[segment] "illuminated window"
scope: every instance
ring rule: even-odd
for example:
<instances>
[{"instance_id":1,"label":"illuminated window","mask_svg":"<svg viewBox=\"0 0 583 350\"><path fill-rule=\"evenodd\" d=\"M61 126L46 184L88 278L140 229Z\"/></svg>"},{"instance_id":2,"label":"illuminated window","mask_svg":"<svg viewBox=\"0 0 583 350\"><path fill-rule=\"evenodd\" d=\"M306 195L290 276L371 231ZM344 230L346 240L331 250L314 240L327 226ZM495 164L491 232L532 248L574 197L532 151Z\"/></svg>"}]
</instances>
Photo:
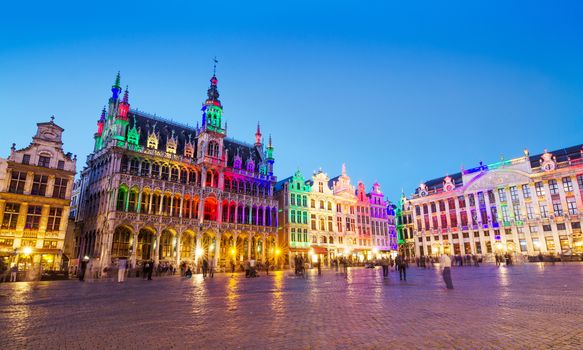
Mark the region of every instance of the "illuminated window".
<instances>
[{"instance_id":1,"label":"illuminated window","mask_svg":"<svg viewBox=\"0 0 583 350\"><path fill-rule=\"evenodd\" d=\"M57 208L51 207L49 213L49 215L47 225L47 231L59 231L60 227L61 220L62 214L62 208Z\"/></svg>"},{"instance_id":2,"label":"illuminated window","mask_svg":"<svg viewBox=\"0 0 583 350\"><path fill-rule=\"evenodd\" d=\"M4 229L15 229L17 224L20 207L20 204L16 203L6 203L4 211L3 219L1 228Z\"/></svg>"},{"instance_id":3,"label":"illuminated window","mask_svg":"<svg viewBox=\"0 0 583 350\"><path fill-rule=\"evenodd\" d=\"M524 198L526 199L531 197L531 193L530 188L528 184L524 184L526 185L522 185L522 189Z\"/></svg>"},{"instance_id":4,"label":"illuminated window","mask_svg":"<svg viewBox=\"0 0 583 350\"><path fill-rule=\"evenodd\" d=\"M34 175L33 179L33 183L32 187L31 192L32 195L36 195L45 196L47 187L48 180L48 176L44 175Z\"/></svg>"},{"instance_id":5,"label":"illuminated window","mask_svg":"<svg viewBox=\"0 0 583 350\"><path fill-rule=\"evenodd\" d=\"M42 208L42 206L33 205L29 205L28 210L25 227L27 229L34 230L38 230L41 216Z\"/></svg>"},{"instance_id":6,"label":"illuminated window","mask_svg":"<svg viewBox=\"0 0 583 350\"><path fill-rule=\"evenodd\" d=\"M501 189L498 189L499 198L501 202L506 202L507 200L505 190L503 188L499 188Z\"/></svg>"},{"instance_id":7,"label":"illuminated window","mask_svg":"<svg viewBox=\"0 0 583 350\"><path fill-rule=\"evenodd\" d=\"M39 156L38 165L38 166L43 167L49 167L50 163L50 157L48 156L41 156L43 155Z\"/></svg>"},{"instance_id":8,"label":"illuminated window","mask_svg":"<svg viewBox=\"0 0 583 350\"><path fill-rule=\"evenodd\" d=\"M548 181L549 189L549 191L551 195L555 195L559 193L558 188L558 184L556 180L554 179L552 179Z\"/></svg>"},{"instance_id":9,"label":"illuminated window","mask_svg":"<svg viewBox=\"0 0 583 350\"><path fill-rule=\"evenodd\" d=\"M157 149L158 147L158 139L155 134L150 134L147 141L147 146L148 148Z\"/></svg>"},{"instance_id":10,"label":"illuminated window","mask_svg":"<svg viewBox=\"0 0 583 350\"><path fill-rule=\"evenodd\" d=\"M564 191L567 192L572 192L573 190L573 185L572 181L570 177L565 177L562 179L563 187Z\"/></svg>"},{"instance_id":11,"label":"illuminated window","mask_svg":"<svg viewBox=\"0 0 583 350\"><path fill-rule=\"evenodd\" d=\"M536 195L540 197L545 195L544 186L542 182L536 182L535 185L535 189Z\"/></svg>"},{"instance_id":12,"label":"illuminated window","mask_svg":"<svg viewBox=\"0 0 583 350\"><path fill-rule=\"evenodd\" d=\"M22 194L23 193L26 180L27 173L23 172L13 171L11 177L11 179L9 187L9 192L14 193Z\"/></svg>"}]
</instances>

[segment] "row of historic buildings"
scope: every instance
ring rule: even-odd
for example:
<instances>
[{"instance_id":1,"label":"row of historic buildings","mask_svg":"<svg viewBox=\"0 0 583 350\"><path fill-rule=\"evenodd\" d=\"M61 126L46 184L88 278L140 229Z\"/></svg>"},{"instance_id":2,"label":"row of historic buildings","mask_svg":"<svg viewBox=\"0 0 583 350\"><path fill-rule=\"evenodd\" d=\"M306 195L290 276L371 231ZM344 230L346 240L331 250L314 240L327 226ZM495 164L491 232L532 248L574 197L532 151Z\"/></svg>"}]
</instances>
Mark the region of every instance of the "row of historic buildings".
<instances>
[{"instance_id":1,"label":"row of historic buildings","mask_svg":"<svg viewBox=\"0 0 583 350\"><path fill-rule=\"evenodd\" d=\"M75 183L76 158L62 149L62 128L51 121L37 124L37 132L29 146L18 151L14 144L7 159L0 158L0 262L4 267L15 263L20 269L57 270L70 260L72 266L85 259L98 271L120 259L127 259L134 268L148 260L158 264L196 264L206 259L220 269L251 259L284 266L292 264L294 255L299 254L328 265L339 256L358 262L398 251L409 257L435 255L442 253L491 255L501 253L528 255L547 254L583 254L581 220L583 216L583 145L575 146L532 156L526 150L522 157L470 169L422 183L410 197L403 196L395 206L386 200L377 182L368 192L361 181L354 187L344 165L339 176L331 178L321 170L306 179L300 171L278 183L274 171L274 149L270 136L266 144L258 123L252 143L229 138L214 73L201 112L201 124L193 127L130 108L129 89L122 90L119 73L111 90L111 95L97 122L93 150Z\"/></svg>"},{"instance_id":2,"label":"row of historic buildings","mask_svg":"<svg viewBox=\"0 0 583 350\"><path fill-rule=\"evenodd\" d=\"M523 156L486 165L482 163L477 167L422 183L411 197L402 196L397 209L397 226L400 250L409 256L432 256L443 253L452 254L473 254L490 256L495 254L536 255L570 255L583 253L583 237L581 233L581 222L583 218L583 145L574 146L531 156L526 149Z\"/></svg>"},{"instance_id":3,"label":"row of historic buildings","mask_svg":"<svg viewBox=\"0 0 583 350\"><path fill-rule=\"evenodd\" d=\"M329 266L334 259L344 257L357 261L370 260L397 249L397 238L395 226L395 207L385 199L378 183L373 184L371 191L367 194L363 183L359 182L356 189L352 184L343 164L341 175L330 179L327 174L320 170L314 173L311 179L305 179L300 171L276 184L276 195L279 205L279 232L286 242L289 262L293 262L292 255L302 254L313 262L319 260Z\"/></svg>"}]
</instances>

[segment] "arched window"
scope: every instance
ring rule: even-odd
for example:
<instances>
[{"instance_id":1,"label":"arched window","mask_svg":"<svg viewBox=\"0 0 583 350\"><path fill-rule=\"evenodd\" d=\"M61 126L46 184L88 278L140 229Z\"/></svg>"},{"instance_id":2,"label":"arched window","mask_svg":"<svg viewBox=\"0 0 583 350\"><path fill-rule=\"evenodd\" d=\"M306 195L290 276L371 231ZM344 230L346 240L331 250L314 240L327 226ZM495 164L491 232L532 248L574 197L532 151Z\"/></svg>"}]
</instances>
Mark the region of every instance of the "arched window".
<instances>
[{"instance_id":1,"label":"arched window","mask_svg":"<svg viewBox=\"0 0 583 350\"><path fill-rule=\"evenodd\" d=\"M118 190L116 209L118 211L125 211L126 209L126 203L128 194L128 190L126 186L121 186Z\"/></svg>"},{"instance_id":2,"label":"arched window","mask_svg":"<svg viewBox=\"0 0 583 350\"><path fill-rule=\"evenodd\" d=\"M168 180L169 178L169 169L168 165L163 164L161 168L161 179L164 180Z\"/></svg>"},{"instance_id":3,"label":"arched window","mask_svg":"<svg viewBox=\"0 0 583 350\"><path fill-rule=\"evenodd\" d=\"M137 188L135 187L133 188L132 188L129 194L128 211L132 212L136 212L138 208L138 195L139 193Z\"/></svg>"},{"instance_id":4,"label":"arched window","mask_svg":"<svg viewBox=\"0 0 583 350\"><path fill-rule=\"evenodd\" d=\"M151 193L148 191L143 191L141 197L140 208L140 212L143 213L148 213L149 209L150 199Z\"/></svg>"},{"instance_id":5,"label":"arched window","mask_svg":"<svg viewBox=\"0 0 583 350\"><path fill-rule=\"evenodd\" d=\"M154 193L152 196L152 204L151 213L155 215L159 215L161 197L160 193Z\"/></svg>"},{"instance_id":6,"label":"arched window","mask_svg":"<svg viewBox=\"0 0 583 350\"><path fill-rule=\"evenodd\" d=\"M111 257L129 257L130 239L131 235L131 231L128 227L120 226L115 229L113 237L112 246Z\"/></svg>"},{"instance_id":7,"label":"arched window","mask_svg":"<svg viewBox=\"0 0 583 350\"><path fill-rule=\"evenodd\" d=\"M332 206L331 202L327 202L327 209L331 211L332 210Z\"/></svg>"},{"instance_id":8,"label":"arched window","mask_svg":"<svg viewBox=\"0 0 583 350\"><path fill-rule=\"evenodd\" d=\"M171 170L170 180L176 182L178 182L179 174L179 169L177 167L173 167L169 170Z\"/></svg>"},{"instance_id":9,"label":"arched window","mask_svg":"<svg viewBox=\"0 0 583 350\"><path fill-rule=\"evenodd\" d=\"M209 197L205 199L204 204L204 220L216 221L217 219L217 200L213 197Z\"/></svg>"},{"instance_id":10,"label":"arched window","mask_svg":"<svg viewBox=\"0 0 583 350\"><path fill-rule=\"evenodd\" d=\"M141 165L141 176L149 176L150 168L150 163L147 161L143 161Z\"/></svg>"},{"instance_id":11,"label":"arched window","mask_svg":"<svg viewBox=\"0 0 583 350\"><path fill-rule=\"evenodd\" d=\"M159 178L160 174L160 165L157 163L153 163L152 166L151 172L151 176L154 178Z\"/></svg>"},{"instance_id":12,"label":"arched window","mask_svg":"<svg viewBox=\"0 0 583 350\"><path fill-rule=\"evenodd\" d=\"M136 158L132 158L130 162L130 173L134 175L139 175L139 167L140 161Z\"/></svg>"},{"instance_id":13,"label":"arched window","mask_svg":"<svg viewBox=\"0 0 583 350\"><path fill-rule=\"evenodd\" d=\"M219 146L217 142L215 141L210 141L208 145L208 155L214 157L219 157Z\"/></svg>"}]
</instances>

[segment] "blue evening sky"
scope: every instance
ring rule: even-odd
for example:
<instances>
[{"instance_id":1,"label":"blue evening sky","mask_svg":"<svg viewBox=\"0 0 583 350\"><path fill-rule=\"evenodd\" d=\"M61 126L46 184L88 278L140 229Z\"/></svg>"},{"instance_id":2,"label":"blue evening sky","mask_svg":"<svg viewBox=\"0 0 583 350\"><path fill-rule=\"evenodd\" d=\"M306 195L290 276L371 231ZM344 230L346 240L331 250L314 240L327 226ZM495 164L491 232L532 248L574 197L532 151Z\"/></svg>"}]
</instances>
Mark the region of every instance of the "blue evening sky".
<instances>
[{"instance_id":1,"label":"blue evening sky","mask_svg":"<svg viewBox=\"0 0 583 350\"><path fill-rule=\"evenodd\" d=\"M83 167L86 155L92 151L93 135L101 108L107 102L116 71L122 71L122 85L129 85L131 107L193 125L200 120L200 110L212 71L212 57L217 55L219 86L230 136L251 142L259 119L265 136L273 134L276 159L276 174L280 179L292 174L299 167L307 176L320 167L331 176L337 175L344 162L353 181L364 180L368 189L377 180L391 200L397 200L402 188L409 195L420 182L477 165L482 160L487 163L521 155L526 146L532 154L583 143L583 1L459 1L181 1L127 1L107 2L13 1L3 4L0 13L0 89L2 157L7 155L12 142L23 148L29 143L37 121L47 121L54 113L57 123L65 128L64 149L78 155L78 171Z\"/></svg>"}]
</instances>

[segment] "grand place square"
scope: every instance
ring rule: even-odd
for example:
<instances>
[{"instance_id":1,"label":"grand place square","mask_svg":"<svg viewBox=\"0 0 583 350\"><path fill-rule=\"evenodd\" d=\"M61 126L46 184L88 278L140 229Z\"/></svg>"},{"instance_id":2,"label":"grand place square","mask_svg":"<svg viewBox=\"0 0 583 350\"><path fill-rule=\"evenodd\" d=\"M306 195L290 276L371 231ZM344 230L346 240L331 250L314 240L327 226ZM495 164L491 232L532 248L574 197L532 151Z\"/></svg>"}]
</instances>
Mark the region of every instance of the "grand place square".
<instances>
[{"instance_id":1,"label":"grand place square","mask_svg":"<svg viewBox=\"0 0 583 350\"><path fill-rule=\"evenodd\" d=\"M583 5L577 1L498 4L484 1L459 4L373 2L362 5L326 1L301 4L231 2L164 4L128 1L108 4L101 5L10 2L0 23L0 103L2 111L0 134L0 349L583 349L583 85L583 26L579 20Z\"/></svg>"}]
</instances>

